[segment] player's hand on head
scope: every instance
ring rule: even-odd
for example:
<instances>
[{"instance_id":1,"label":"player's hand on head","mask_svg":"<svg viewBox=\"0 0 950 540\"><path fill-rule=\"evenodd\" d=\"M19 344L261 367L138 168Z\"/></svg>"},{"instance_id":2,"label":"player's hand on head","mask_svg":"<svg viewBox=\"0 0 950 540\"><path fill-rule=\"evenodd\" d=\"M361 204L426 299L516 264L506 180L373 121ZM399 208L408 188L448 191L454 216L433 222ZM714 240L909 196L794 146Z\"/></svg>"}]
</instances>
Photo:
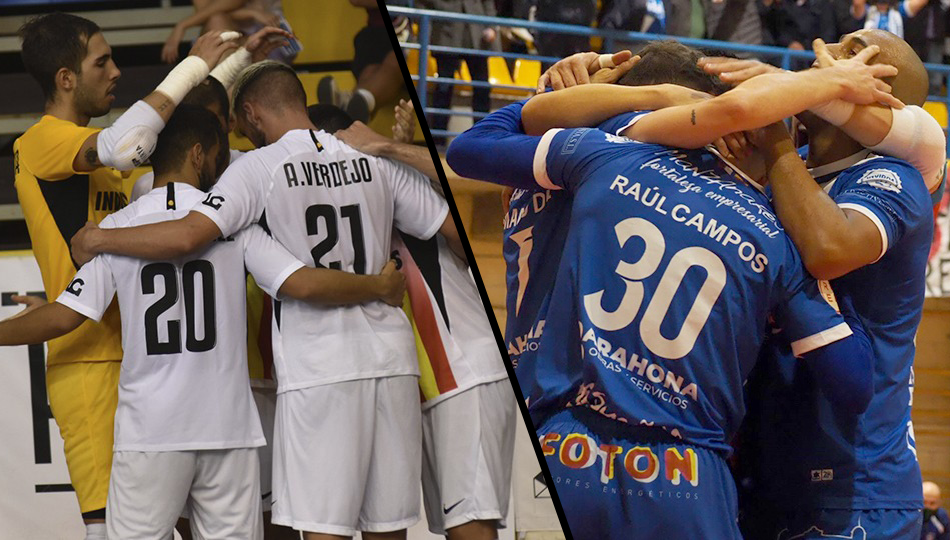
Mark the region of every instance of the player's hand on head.
<instances>
[{"instance_id":1,"label":"player's hand on head","mask_svg":"<svg viewBox=\"0 0 950 540\"><path fill-rule=\"evenodd\" d=\"M188 56L196 56L201 58L208 64L209 69L213 69L224 57L238 48L238 44L234 39L226 40L222 39L222 32L218 31L211 31L202 35L195 41Z\"/></svg>"},{"instance_id":2,"label":"player's hand on head","mask_svg":"<svg viewBox=\"0 0 950 540\"><path fill-rule=\"evenodd\" d=\"M395 114L395 121L392 128L393 138L397 141L409 144L413 141L415 130L415 122L414 107L411 101L400 99L394 110Z\"/></svg>"},{"instance_id":3,"label":"player's hand on head","mask_svg":"<svg viewBox=\"0 0 950 540\"><path fill-rule=\"evenodd\" d=\"M746 132L747 140L752 146L765 152L780 150L782 152L797 152L792 137L787 128L784 122L780 121L764 127Z\"/></svg>"},{"instance_id":4,"label":"player's hand on head","mask_svg":"<svg viewBox=\"0 0 950 540\"><path fill-rule=\"evenodd\" d=\"M379 134L362 122L355 120L351 126L343 130L338 131L333 135L353 148L370 155L378 155L383 145L390 144L393 140Z\"/></svg>"},{"instance_id":5,"label":"player's hand on head","mask_svg":"<svg viewBox=\"0 0 950 540\"><path fill-rule=\"evenodd\" d=\"M616 67L606 67L596 70L590 77L591 84L612 84L617 82L637 64L641 58L639 55L631 55L629 51L622 51L613 55L611 59L611 65Z\"/></svg>"},{"instance_id":6,"label":"player's hand on head","mask_svg":"<svg viewBox=\"0 0 950 540\"><path fill-rule=\"evenodd\" d=\"M540 94L548 86L558 90L592 82L609 83L617 81L639 61L628 49L613 54L600 54L592 52L578 53L565 58L552 65L539 79L536 91ZM591 76L598 74L597 80L593 81Z\"/></svg>"},{"instance_id":7,"label":"player's hand on head","mask_svg":"<svg viewBox=\"0 0 950 540\"><path fill-rule=\"evenodd\" d=\"M771 73L778 73L784 71L779 68L757 60L722 57L704 57L699 59L698 64L706 73L719 76L722 81L729 84L737 85L756 76Z\"/></svg>"},{"instance_id":8,"label":"player's hand on head","mask_svg":"<svg viewBox=\"0 0 950 540\"><path fill-rule=\"evenodd\" d=\"M92 237L99 229L98 225L91 221L87 221L84 227L77 232L72 238L70 242L71 250L71 255L76 264L81 266L94 258L98 253L93 250L92 243Z\"/></svg>"},{"instance_id":9,"label":"player's hand on head","mask_svg":"<svg viewBox=\"0 0 950 540\"><path fill-rule=\"evenodd\" d=\"M902 102L891 94L891 86L881 79L895 76L899 72L896 67L886 64L868 64L879 52L879 47L875 45L868 46L851 58L841 59L834 59L824 42L820 38L813 41L813 46L819 68L835 71L839 81L844 89L843 100L860 105L878 103L898 109L905 107Z\"/></svg>"},{"instance_id":10,"label":"player's hand on head","mask_svg":"<svg viewBox=\"0 0 950 540\"><path fill-rule=\"evenodd\" d=\"M396 262L390 259L384 266L379 275L381 285L380 294L380 300L392 306L399 307L403 304L403 301L406 290L406 282L405 277L397 268Z\"/></svg>"},{"instance_id":11,"label":"player's hand on head","mask_svg":"<svg viewBox=\"0 0 950 540\"><path fill-rule=\"evenodd\" d=\"M244 46L252 54L252 62L256 63L267 58L272 51L278 48L289 44L289 40L293 38L293 34L275 26L266 26L249 36Z\"/></svg>"},{"instance_id":12,"label":"player's hand on head","mask_svg":"<svg viewBox=\"0 0 950 540\"><path fill-rule=\"evenodd\" d=\"M740 160L748 157L752 152L754 148L752 143L745 132L736 132L728 134L714 142L715 145L720 152L729 157Z\"/></svg>"},{"instance_id":13,"label":"player's hand on head","mask_svg":"<svg viewBox=\"0 0 950 540\"><path fill-rule=\"evenodd\" d=\"M11 300L18 304L22 304L26 307L21 311L8 319L14 319L25 315L30 312L35 310L48 303L46 299L38 296L28 295L12 295Z\"/></svg>"}]
</instances>

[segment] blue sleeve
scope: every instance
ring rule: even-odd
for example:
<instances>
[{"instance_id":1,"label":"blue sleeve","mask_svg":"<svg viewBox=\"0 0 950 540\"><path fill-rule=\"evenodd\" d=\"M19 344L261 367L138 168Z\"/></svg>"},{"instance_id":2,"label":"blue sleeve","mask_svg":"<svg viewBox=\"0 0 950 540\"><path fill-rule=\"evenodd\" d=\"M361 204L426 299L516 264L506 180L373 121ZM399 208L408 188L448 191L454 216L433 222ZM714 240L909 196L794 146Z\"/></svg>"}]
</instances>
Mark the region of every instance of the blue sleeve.
<instances>
[{"instance_id":1,"label":"blue sleeve","mask_svg":"<svg viewBox=\"0 0 950 540\"><path fill-rule=\"evenodd\" d=\"M931 198L919 173L908 164L888 158L870 160L863 166L840 177L836 183L841 182L832 189L833 197L839 207L859 212L869 218L878 228L882 238L882 256L892 247L898 244L906 233L914 230L928 220L933 220Z\"/></svg>"},{"instance_id":2,"label":"blue sleeve","mask_svg":"<svg viewBox=\"0 0 950 540\"><path fill-rule=\"evenodd\" d=\"M454 139L446 153L446 160L453 171L461 176L522 189L533 189L535 185L532 169L534 155L541 138L525 135L521 126L521 112L525 101L503 107L478 122L471 128Z\"/></svg>"},{"instance_id":3,"label":"blue sleeve","mask_svg":"<svg viewBox=\"0 0 950 540\"><path fill-rule=\"evenodd\" d=\"M637 119L652 111L636 111L621 114L609 119L597 126L602 131L615 135L619 135Z\"/></svg>"},{"instance_id":4,"label":"blue sleeve","mask_svg":"<svg viewBox=\"0 0 950 540\"><path fill-rule=\"evenodd\" d=\"M636 142L625 137L615 136L597 129L584 128L574 129L552 129L543 136L538 146L535 161L534 176L539 186L548 189L563 189L573 192L603 166L613 163L618 159L631 160L636 158L631 154L641 151L647 153L656 150L656 146Z\"/></svg>"},{"instance_id":5,"label":"blue sleeve","mask_svg":"<svg viewBox=\"0 0 950 540\"><path fill-rule=\"evenodd\" d=\"M859 318L854 311L849 298L840 296L839 301L841 313L851 330L852 335L804 354L803 358L813 372L820 388L825 396L837 409L856 415L863 413L867 409L873 394L873 352L870 341Z\"/></svg>"},{"instance_id":6,"label":"blue sleeve","mask_svg":"<svg viewBox=\"0 0 950 540\"><path fill-rule=\"evenodd\" d=\"M774 300L774 312L776 323L790 343L794 356L798 357L851 335L851 331L839 311L839 305L828 281L816 281L805 269L800 259L788 240L787 265L784 270L785 274L781 279L782 294Z\"/></svg>"}]
</instances>

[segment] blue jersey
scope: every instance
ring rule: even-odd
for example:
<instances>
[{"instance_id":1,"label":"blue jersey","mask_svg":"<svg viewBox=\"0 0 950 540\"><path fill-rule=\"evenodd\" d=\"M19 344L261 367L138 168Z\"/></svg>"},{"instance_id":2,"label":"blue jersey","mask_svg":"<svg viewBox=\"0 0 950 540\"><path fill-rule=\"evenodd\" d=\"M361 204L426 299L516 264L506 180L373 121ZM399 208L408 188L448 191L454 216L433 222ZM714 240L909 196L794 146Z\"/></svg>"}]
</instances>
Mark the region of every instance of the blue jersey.
<instances>
[{"instance_id":1,"label":"blue jersey","mask_svg":"<svg viewBox=\"0 0 950 540\"><path fill-rule=\"evenodd\" d=\"M544 328L547 309L570 220L571 194L562 190L551 190L538 187L531 189L518 188L512 193L509 209L504 219L503 252L506 265L506 298L507 320L505 332L506 346L521 389L529 404L538 391L534 374L535 362ZM495 112L487 121L505 124L508 130L517 131L520 126L523 101L503 108ZM599 127L610 132L622 131L638 113L615 116Z\"/></svg>"},{"instance_id":2,"label":"blue jersey","mask_svg":"<svg viewBox=\"0 0 950 540\"><path fill-rule=\"evenodd\" d=\"M688 151L647 144L587 128L550 131L539 142L534 171L539 184L549 189L563 188L574 195L571 223L550 304L536 373L543 397L530 406L536 422L564 407L586 407L616 421L660 427L676 438L724 452L744 413L742 386L765 336L767 316L773 311L782 321L796 354L803 354L851 334L832 301L824 298L816 281L808 276L795 249L777 221L767 198L752 182L707 150Z\"/></svg>"},{"instance_id":3,"label":"blue jersey","mask_svg":"<svg viewBox=\"0 0 950 540\"><path fill-rule=\"evenodd\" d=\"M818 178L838 206L865 214L879 229L883 247L880 259L833 281L834 291L851 296L855 310L869 335L874 356L873 396L866 413L856 418L837 413L817 387L815 378L794 363L787 348L774 344L762 406L764 410L758 430L763 449L761 479L783 507L802 506L835 509L919 509L922 505L921 475L917 460L911 416L913 381L914 338L922 315L926 263L933 231L930 196L919 174L910 164L894 158L870 157L844 170Z\"/></svg>"}]
</instances>

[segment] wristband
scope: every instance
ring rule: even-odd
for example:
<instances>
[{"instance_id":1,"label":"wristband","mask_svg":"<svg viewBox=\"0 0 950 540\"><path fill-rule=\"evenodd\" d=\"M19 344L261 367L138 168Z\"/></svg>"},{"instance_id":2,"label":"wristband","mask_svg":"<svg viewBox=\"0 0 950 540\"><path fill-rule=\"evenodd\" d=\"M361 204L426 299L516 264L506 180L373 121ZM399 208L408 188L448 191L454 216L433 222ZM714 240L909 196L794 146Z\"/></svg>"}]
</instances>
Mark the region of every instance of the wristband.
<instances>
[{"instance_id":1,"label":"wristband","mask_svg":"<svg viewBox=\"0 0 950 540\"><path fill-rule=\"evenodd\" d=\"M246 48L242 47L236 51L221 62L210 72L210 76L220 81L225 88L229 88L240 72L245 68L251 64L251 54Z\"/></svg>"},{"instance_id":2,"label":"wristband","mask_svg":"<svg viewBox=\"0 0 950 540\"><path fill-rule=\"evenodd\" d=\"M848 122L855 110L855 104L836 99L812 108L808 110L824 120L837 127L842 126Z\"/></svg>"},{"instance_id":3,"label":"wristband","mask_svg":"<svg viewBox=\"0 0 950 540\"><path fill-rule=\"evenodd\" d=\"M210 69L207 63L201 58L197 56L188 56L175 67L158 86L155 90L168 96L177 106L188 92L208 76Z\"/></svg>"}]
</instances>

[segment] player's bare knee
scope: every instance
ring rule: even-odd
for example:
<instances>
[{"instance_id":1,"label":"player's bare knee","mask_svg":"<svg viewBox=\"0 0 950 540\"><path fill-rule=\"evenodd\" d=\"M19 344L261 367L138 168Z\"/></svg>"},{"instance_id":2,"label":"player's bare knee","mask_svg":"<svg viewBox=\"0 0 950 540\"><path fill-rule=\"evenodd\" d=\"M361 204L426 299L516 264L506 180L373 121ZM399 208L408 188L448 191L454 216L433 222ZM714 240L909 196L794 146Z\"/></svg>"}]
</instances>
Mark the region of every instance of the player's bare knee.
<instances>
[{"instance_id":1,"label":"player's bare knee","mask_svg":"<svg viewBox=\"0 0 950 540\"><path fill-rule=\"evenodd\" d=\"M497 531L498 525L496 520L476 520L446 530L446 538L449 540L497 540L498 536Z\"/></svg>"}]
</instances>

